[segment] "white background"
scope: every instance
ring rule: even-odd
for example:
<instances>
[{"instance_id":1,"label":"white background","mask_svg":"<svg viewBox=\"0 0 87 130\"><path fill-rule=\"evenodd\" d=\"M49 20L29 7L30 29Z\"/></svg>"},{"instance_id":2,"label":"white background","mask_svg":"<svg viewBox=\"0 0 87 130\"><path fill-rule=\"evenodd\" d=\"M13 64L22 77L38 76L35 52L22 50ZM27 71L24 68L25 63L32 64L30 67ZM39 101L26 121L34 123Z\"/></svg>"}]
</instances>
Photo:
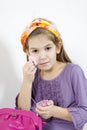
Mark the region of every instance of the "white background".
<instances>
[{"instance_id":1,"label":"white background","mask_svg":"<svg viewBox=\"0 0 87 130\"><path fill-rule=\"evenodd\" d=\"M20 36L22 32L26 25L27 25L35 18L39 17L46 18L52 21L56 24L59 31L62 37L66 51L71 58L73 62L79 64L83 70L87 78L87 26L87 0L0 0L0 108L7 107L14 107L15 105L15 97L19 91L21 86L22 78L22 68L26 60L26 57L22 50L22 47L20 41ZM84 129L87 130L87 128Z\"/></svg>"}]
</instances>

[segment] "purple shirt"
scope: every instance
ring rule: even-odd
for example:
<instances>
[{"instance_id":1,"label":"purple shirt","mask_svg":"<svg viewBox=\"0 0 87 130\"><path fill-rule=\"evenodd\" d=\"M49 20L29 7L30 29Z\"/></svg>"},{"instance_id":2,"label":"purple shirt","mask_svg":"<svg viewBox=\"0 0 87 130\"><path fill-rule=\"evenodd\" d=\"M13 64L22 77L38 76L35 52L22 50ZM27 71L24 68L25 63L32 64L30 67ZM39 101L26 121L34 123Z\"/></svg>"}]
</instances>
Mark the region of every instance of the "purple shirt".
<instances>
[{"instance_id":1,"label":"purple shirt","mask_svg":"<svg viewBox=\"0 0 87 130\"><path fill-rule=\"evenodd\" d=\"M51 118L47 120L47 126L46 124L43 128L43 130L82 130L84 125L87 121L87 79L86 79L82 70L78 65L70 63L67 63L67 64L61 73L55 78L51 80L45 80L40 77L40 70L37 71L33 85L32 94L33 92L33 97L36 102L38 102L45 99L52 100L53 100L55 105L68 109L72 118L73 122L68 121L57 118ZM32 102L32 108L30 109L34 110L35 106L35 103Z\"/></svg>"}]
</instances>

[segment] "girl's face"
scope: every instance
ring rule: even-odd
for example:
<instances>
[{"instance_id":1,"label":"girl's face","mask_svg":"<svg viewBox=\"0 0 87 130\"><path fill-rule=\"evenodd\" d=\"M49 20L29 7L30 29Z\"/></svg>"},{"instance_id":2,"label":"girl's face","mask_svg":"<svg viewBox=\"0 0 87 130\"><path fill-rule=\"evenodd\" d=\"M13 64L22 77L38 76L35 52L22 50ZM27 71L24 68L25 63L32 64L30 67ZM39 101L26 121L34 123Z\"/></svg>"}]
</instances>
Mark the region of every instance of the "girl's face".
<instances>
[{"instance_id":1,"label":"girl's face","mask_svg":"<svg viewBox=\"0 0 87 130\"><path fill-rule=\"evenodd\" d=\"M48 70L52 69L55 65L57 61L56 60L56 54L60 52L60 48L57 47L53 42L53 41L48 38L49 37L43 34L42 34L35 36L31 37L28 41L29 51L28 49L29 55L35 56L36 57L38 61L38 65L37 67L41 70Z\"/></svg>"}]
</instances>

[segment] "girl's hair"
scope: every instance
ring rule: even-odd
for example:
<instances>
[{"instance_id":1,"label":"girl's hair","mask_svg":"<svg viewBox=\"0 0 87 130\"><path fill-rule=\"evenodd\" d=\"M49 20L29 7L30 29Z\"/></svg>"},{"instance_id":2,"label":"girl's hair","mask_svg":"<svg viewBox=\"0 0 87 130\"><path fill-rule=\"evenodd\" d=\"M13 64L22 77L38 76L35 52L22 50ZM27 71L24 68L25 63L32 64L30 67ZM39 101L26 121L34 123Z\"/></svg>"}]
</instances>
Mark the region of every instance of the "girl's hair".
<instances>
[{"instance_id":1,"label":"girl's hair","mask_svg":"<svg viewBox=\"0 0 87 130\"><path fill-rule=\"evenodd\" d=\"M61 47L61 50L59 54L57 54L57 60L63 62L68 63L66 62L71 62L70 58L69 57L64 49L63 43L61 38L60 35L60 33L58 37L55 36L52 32L47 29L40 27L39 27L37 28L30 33L29 37L28 37L26 42L25 47L27 50L29 48L28 44L28 40L32 37L42 34L47 35L45 36L49 36L47 37L51 39L49 40L52 40L55 45L58 46L60 43ZM48 19L37 18L43 20L44 20L50 23L50 24L54 25L52 22L47 20ZM32 21L38 20L36 19Z\"/></svg>"}]
</instances>

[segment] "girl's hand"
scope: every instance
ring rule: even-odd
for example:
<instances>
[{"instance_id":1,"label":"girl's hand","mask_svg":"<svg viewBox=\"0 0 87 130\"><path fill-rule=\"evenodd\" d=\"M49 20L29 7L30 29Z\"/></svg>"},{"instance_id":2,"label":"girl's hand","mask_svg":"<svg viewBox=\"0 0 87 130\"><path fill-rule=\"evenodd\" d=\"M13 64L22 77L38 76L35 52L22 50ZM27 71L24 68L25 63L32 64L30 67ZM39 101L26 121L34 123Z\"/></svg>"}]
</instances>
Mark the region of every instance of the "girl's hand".
<instances>
[{"instance_id":1,"label":"girl's hand","mask_svg":"<svg viewBox=\"0 0 87 130\"><path fill-rule=\"evenodd\" d=\"M48 100L47 104L48 105L44 107L42 106L37 104L36 106L36 110L37 114L41 116L42 118L47 119L53 116L53 114L54 104L52 100Z\"/></svg>"},{"instance_id":2,"label":"girl's hand","mask_svg":"<svg viewBox=\"0 0 87 130\"><path fill-rule=\"evenodd\" d=\"M35 73L37 69L32 61L33 60L30 60L24 65L23 70L23 75L24 79L28 81L32 81L33 82L35 75Z\"/></svg>"}]
</instances>

